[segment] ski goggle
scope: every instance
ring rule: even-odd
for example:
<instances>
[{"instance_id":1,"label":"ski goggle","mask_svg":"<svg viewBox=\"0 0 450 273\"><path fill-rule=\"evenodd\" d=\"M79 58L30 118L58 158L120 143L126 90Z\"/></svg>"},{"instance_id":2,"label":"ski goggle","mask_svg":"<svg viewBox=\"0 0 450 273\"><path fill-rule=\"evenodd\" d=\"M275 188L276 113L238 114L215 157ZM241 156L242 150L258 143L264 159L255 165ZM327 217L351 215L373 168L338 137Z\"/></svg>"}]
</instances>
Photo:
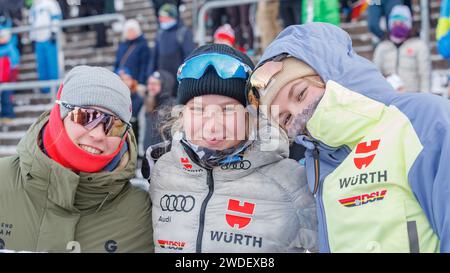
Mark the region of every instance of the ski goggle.
<instances>
[{"instance_id":1,"label":"ski goggle","mask_svg":"<svg viewBox=\"0 0 450 273\"><path fill-rule=\"evenodd\" d=\"M228 55L216 53L209 53L196 56L188 60L181 65L178 70L177 75L177 79L180 83L180 81L187 78L198 79L202 77L209 66L213 66L218 76L222 78L222 79L237 78L247 79L250 74L253 70L248 65L235 58Z\"/></svg>"},{"instance_id":2,"label":"ski goggle","mask_svg":"<svg viewBox=\"0 0 450 273\"><path fill-rule=\"evenodd\" d=\"M123 138L131 126L127 123L115 116L101 111L96 109L85 107L73 105L56 99L56 103L70 110L72 110L68 114L72 122L76 123L82 126L87 130L91 130L95 128L102 123L104 124L104 132L106 136L111 137L118 137Z\"/></svg>"},{"instance_id":3,"label":"ski goggle","mask_svg":"<svg viewBox=\"0 0 450 273\"><path fill-rule=\"evenodd\" d=\"M263 96L271 89L271 85L275 76L283 70L283 64L282 60L291 56L287 54L282 54L268 60L264 63L254 70L247 82L246 90L247 98L247 104L252 106L258 109L261 103L260 101ZM324 84L322 82L318 81L316 76L305 76L304 79L317 86L323 88ZM274 84L272 88L276 87Z\"/></svg>"}]
</instances>

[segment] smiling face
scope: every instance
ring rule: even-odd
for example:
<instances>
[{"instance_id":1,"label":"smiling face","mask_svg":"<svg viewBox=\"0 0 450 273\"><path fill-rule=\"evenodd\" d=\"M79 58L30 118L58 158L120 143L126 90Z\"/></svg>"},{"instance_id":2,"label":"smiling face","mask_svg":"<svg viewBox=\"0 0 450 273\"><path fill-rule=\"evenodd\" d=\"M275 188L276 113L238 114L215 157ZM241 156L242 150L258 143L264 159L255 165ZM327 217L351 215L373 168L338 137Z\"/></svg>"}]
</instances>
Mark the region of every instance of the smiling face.
<instances>
[{"instance_id":1,"label":"smiling face","mask_svg":"<svg viewBox=\"0 0 450 273\"><path fill-rule=\"evenodd\" d=\"M276 109L278 106L278 111L271 110L271 117L287 132L289 137L293 138L299 135L306 134L306 124L312 116L320 101L324 94L325 90L321 83L320 77L316 76L307 77L298 79L291 82L282 87L271 103L272 109Z\"/></svg>"},{"instance_id":2,"label":"smiling face","mask_svg":"<svg viewBox=\"0 0 450 273\"><path fill-rule=\"evenodd\" d=\"M89 153L97 155L110 155L114 153L120 145L121 141L121 137L109 137L105 135L104 128L104 123L100 123L98 126L91 130L88 130L81 125L74 122L70 119L69 114L63 119L64 126L68 135L72 141L82 149ZM95 107L91 107L106 113L112 114L112 113L103 108Z\"/></svg>"},{"instance_id":3,"label":"smiling face","mask_svg":"<svg viewBox=\"0 0 450 273\"><path fill-rule=\"evenodd\" d=\"M233 98L219 95L204 95L204 96L193 98L187 103L183 113L183 127L185 131L187 139L196 145L207 148L217 150L224 150L236 146L246 139L247 117L247 112L243 105Z\"/></svg>"}]
</instances>

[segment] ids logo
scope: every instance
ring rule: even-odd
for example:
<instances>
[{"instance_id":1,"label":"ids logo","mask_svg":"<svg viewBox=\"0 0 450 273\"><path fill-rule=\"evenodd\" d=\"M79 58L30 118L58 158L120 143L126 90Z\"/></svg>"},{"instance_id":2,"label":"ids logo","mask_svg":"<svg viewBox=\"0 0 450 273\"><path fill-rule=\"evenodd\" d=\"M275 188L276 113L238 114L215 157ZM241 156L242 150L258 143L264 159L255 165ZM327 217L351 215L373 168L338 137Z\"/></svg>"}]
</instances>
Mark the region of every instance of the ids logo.
<instances>
[{"instance_id":1,"label":"ids logo","mask_svg":"<svg viewBox=\"0 0 450 273\"><path fill-rule=\"evenodd\" d=\"M242 229L243 229L251 222L253 213L254 213L255 205L254 203L244 202L243 202L242 206L240 201L235 199L229 199L228 204L228 211L229 211L233 213L240 213L245 215L246 216L242 216L233 214L226 214L226 220L229 226L233 228Z\"/></svg>"},{"instance_id":2,"label":"ids logo","mask_svg":"<svg viewBox=\"0 0 450 273\"><path fill-rule=\"evenodd\" d=\"M377 191L370 194L365 194L339 200L340 203L346 207L352 207L365 205L372 202L379 201L383 200L387 193L387 190L380 190L382 191Z\"/></svg>"},{"instance_id":3,"label":"ids logo","mask_svg":"<svg viewBox=\"0 0 450 273\"><path fill-rule=\"evenodd\" d=\"M355 166L359 169L366 168L371 164L374 159L376 155L375 151L378 149L380 142L379 138L378 140L373 140L369 142L363 142L358 144L356 148L354 162Z\"/></svg>"},{"instance_id":4,"label":"ids logo","mask_svg":"<svg viewBox=\"0 0 450 273\"><path fill-rule=\"evenodd\" d=\"M158 240L158 244L159 244L161 248L166 249L170 249L180 251L182 251L186 245L186 243L184 242L173 241L167 240Z\"/></svg>"}]
</instances>

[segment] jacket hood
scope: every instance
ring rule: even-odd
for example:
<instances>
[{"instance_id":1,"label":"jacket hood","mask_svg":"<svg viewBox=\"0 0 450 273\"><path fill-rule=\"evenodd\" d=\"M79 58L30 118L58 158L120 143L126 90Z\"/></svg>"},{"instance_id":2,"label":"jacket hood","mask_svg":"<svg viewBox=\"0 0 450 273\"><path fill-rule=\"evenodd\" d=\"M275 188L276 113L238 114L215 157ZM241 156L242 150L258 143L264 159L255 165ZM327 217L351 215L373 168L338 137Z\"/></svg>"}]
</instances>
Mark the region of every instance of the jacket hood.
<instances>
[{"instance_id":1,"label":"jacket hood","mask_svg":"<svg viewBox=\"0 0 450 273\"><path fill-rule=\"evenodd\" d=\"M328 23L309 23L302 25L296 25L290 26L281 32L265 51L258 65L259 66L266 61L281 54L286 53L304 62L313 68L326 84L330 79L351 90L388 105L397 94L372 62L363 57L359 56L354 50L352 46L352 41L348 33L340 28Z\"/></svg>"},{"instance_id":2,"label":"jacket hood","mask_svg":"<svg viewBox=\"0 0 450 273\"><path fill-rule=\"evenodd\" d=\"M42 130L48 121L49 117L49 112L44 112L39 118L30 128L25 136L18 145L17 149L21 168L24 179L29 186L41 188L48 191L48 198L60 206L68 210L77 211L84 211L99 210L107 202L114 199L129 183L130 179L134 177L135 173L137 156L136 143L135 137L131 131L129 132L128 143L128 163L123 167L119 167L115 170L111 172L85 173L76 173L64 167L53 160L43 153L39 145Z\"/></svg>"}]
</instances>

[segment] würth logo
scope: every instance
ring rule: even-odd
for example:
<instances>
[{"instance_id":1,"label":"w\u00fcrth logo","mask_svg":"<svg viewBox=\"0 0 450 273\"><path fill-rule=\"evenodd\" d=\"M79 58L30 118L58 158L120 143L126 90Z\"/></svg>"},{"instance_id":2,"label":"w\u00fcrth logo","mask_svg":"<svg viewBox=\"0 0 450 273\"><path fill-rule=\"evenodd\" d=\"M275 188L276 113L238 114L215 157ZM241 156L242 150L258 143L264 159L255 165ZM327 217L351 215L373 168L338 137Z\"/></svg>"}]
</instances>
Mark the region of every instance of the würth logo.
<instances>
[{"instance_id":1,"label":"w\u00fcrth logo","mask_svg":"<svg viewBox=\"0 0 450 273\"><path fill-rule=\"evenodd\" d=\"M369 142L362 142L358 144L356 148L354 162L355 166L359 169L366 168L371 164L376 155L375 151L379 148L380 140L373 140Z\"/></svg>"},{"instance_id":2,"label":"w\u00fcrth logo","mask_svg":"<svg viewBox=\"0 0 450 273\"><path fill-rule=\"evenodd\" d=\"M370 194L365 194L339 200L340 203L346 207L352 207L364 205L375 201L379 201L383 200L387 192L387 190L380 190L382 191L377 191Z\"/></svg>"},{"instance_id":3,"label":"w\u00fcrth logo","mask_svg":"<svg viewBox=\"0 0 450 273\"><path fill-rule=\"evenodd\" d=\"M183 158L180 159L180 160L182 164L184 167L184 168L188 169L192 169L193 166L192 165L187 157Z\"/></svg>"},{"instance_id":4,"label":"w\u00fcrth logo","mask_svg":"<svg viewBox=\"0 0 450 273\"><path fill-rule=\"evenodd\" d=\"M228 204L228 210L229 212L238 213L244 214L246 216L242 216L233 214L226 214L226 220L229 226L233 228L242 229L244 228L251 222L255 207L255 204L247 202L243 202L242 206L240 201L235 199L229 199Z\"/></svg>"}]
</instances>

